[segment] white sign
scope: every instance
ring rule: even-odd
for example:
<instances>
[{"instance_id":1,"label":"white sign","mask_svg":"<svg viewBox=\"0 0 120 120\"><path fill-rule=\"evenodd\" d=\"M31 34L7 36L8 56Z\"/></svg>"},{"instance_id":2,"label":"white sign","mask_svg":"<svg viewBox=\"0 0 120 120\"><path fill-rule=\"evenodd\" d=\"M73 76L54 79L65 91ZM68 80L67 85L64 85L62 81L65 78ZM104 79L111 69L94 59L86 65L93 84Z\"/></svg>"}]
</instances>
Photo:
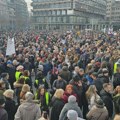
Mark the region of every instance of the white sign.
<instances>
[{"instance_id":1,"label":"white sign","mask_svg":"<svg viewBox=\"0 0 120 120\"><path fill-rule=\"evenodd\" d=\"M6 55L10 55L15 54L15 49L14 38L10 38L8 37L7 47L6 51Z\"/></svg>"}]
</instances>

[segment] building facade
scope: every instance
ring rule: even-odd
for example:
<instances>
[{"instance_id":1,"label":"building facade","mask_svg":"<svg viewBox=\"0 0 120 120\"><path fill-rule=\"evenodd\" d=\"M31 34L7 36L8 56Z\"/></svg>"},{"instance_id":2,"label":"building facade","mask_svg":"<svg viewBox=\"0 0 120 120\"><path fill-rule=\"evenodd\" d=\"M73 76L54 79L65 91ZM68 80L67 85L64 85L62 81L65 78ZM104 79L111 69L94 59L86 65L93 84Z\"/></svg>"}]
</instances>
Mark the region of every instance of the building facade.
<instances>
[{"instance_id":1,"label":"building facade","mask_svg":"<svg viewBox=\"0 0 120 120\"><path fill-rule=\"evenodd\" d=\"M8 27L9 21L8 18L9 20L9 15L8 11L7 2L6 0L0 0L0 32L2 30L6 30Z\"/></svg>"},{"instance_id":2,"label":"building facade","mask_svg":"<svg viewBox=\"0 0 120 120\"><path fill-rule=\"evenodd\" d=\"M115 29L115 30L120 29L120 1L118 0L107 0L107 5L106 18L107 22L110 28L111 27Z\"/></svg>"},{"instance_id":3,"label":"building facade","mask_svg":"<svg viewBox=\"0 0 120 120\"><path fill-rule=\"evenodd\" d=\"M9 17L8 21L9 19L8 29L11 30L15 30L16 28L16 22L15 9L16 11L15 6L15 0L7 0L7 4Z\"/></svg>"},{"instance_id":4,"label":"building facade","mask_svg":"<svg viewBox=\"0 0 120 120\"><path fill-rule=\"evenodd\" d=\"M28 25L29 13L28 14L27 2L26 4L25 0L15 0L15 6L16 12L15 10L16 22L16 29L23 30L23 29L27 29Z\"/></svg>"},{"instance_id":5,"label":"building facade","mask_svg":"<svg viewBox=\"0 0 120 120\"><path fill-rule=\"evenodd\" d=\"M113 28L116 30L120 29L120 1L115 1L112 6L112 10L111 19Z\"/></svg>"},{"instance_id":6,"label":"building facade","mask_svg":"<svg viewBox=\"0 0 120 120\"><path fill-rule=\"evenodd\" d=\"M27 28L28 26L29 19L29 15L27 5L28 4L24 1L26 0L0 0L0 31L3 30L22 30Z\"/></svg>"},{"instance_id":7,"label":"building facade","mask_svg":"<svg viewBox=\"0 0 120 120\"><path fill-rule=\"evenodd\" d=\"M100 27L103 27L101 22L99 26L99 21L103 21L106 15L106 0L31 0L33 1L31 5L32 5L33 9L32 11L33 13L33 21L34 27L36 30L49 29L70 29L100 29Z\"/></svg>"}]
</instances>

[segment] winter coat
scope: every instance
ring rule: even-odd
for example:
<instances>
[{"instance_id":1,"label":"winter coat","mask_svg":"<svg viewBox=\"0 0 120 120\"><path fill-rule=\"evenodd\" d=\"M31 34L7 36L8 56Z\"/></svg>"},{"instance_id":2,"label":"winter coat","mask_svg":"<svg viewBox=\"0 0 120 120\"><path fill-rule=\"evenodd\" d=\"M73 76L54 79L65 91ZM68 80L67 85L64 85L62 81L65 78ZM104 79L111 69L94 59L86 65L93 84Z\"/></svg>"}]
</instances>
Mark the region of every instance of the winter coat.
<instances>
[{"instance_id":1,"label":"winter coat","mask_svg":"<svg viewBox=\"0 0 120 120\"><path fill-rule=\"evenodd\" d=\"M9 79L8 80L10 84L12 89L14 88L13 86L13 82L14 83L16 79L15 78L15 73L16 71L14 67L7 67L7 72L9 75Z\"/></svg>"},{"instance_id":2,"label":"winter coat","mask_svg":"<svg viewBox=\"0 0 120 120\"><path fill-rule=\"evenodd\" d=\"M6 112L7 110L8 116L8 120L14 120L14 116L16 112L17 108L16 110L15 102L11 99L10 98L6 98L5 107Z\"/></svg>"},{"instance_id":3,"label":"winter coat","mask_svg":"<svg viewBox=\"0 0 120 120\"><path fill-rule=\"evenodd\" d=\"M66 104L68 101L68 99L70 95L72 95L76 97L77 100L77 95L73 93L71 94L66 93L68 92L64 92L63 96L63 100Z\"/></svg>"},{"instance_id":4,"label":"winter coat","mask_svg":"<svg viewBox=\"0 0 120 120\"><path fill-rule=\"evenodd\" d=\"M52 102L51 105L52 106L51 110L51 114L50 117L51 115L50 120L59 120L59 116L61 112L62 108L63 108L65 103L64 102L62 99L55 98Z\"/></svg>"},{"instance_id":5,"label":"winter coat","mask_svg":"<svg viewBox=\"0 0 120 120\"><path fill-rule=\"evenodd\" d=\"M98 80L94 80L93 85L95 85L97 90L97 93L100 94L101 89L102 91L103 85L100 79L96 79Z\"/></svg>"},{"instance_id":6,"label":"winter coat","mask_svg":"<svg viewBox=\"0 0 120 120\"><path fill-rule=\"evenodd\" d=\"M108 115L108 111L107 111L106 107L98 108L100 107L94 106L93 106L91 110L88 112L87 117L88 120L108 120L109 119Z\"/></svg>"},{"instance_id":7,"label":"winter coat","mask_svg":"<svg viewBox=\"0 0 120 120\"><path fill-rule=\"evenodd\" d=\"M120 73L115 73L114 75L114 79L113 84L115 89L119 84L120 86Z\"/></svg>"},{"instance_id":8,"label":"winter coat","mask_svg":"<svg viewBox=\"0 0 120 120\"><path fill-rule=\"evenodd\" d=\"M32 102L26 102L28 101L24 102L19 106L17 111L15 115L15 119L13 120L38 120L40 118L41 114L41 113L40 109L38 105Z\"/></svg>"},{"instance_id":9,"label":"winter coat","mask_svg":"<svg viewBox=\"0 0 120 120\"><path fill-rule=\"evenodd\" d=\"M86 75L86 78L89 84L92 85L93 83L93 79L88 75Z\"/></svg>"},{"instance_id":10,"label":"winter coat","mask_svg":"<svg viewBox=\"0 0 120 120\"><path fill-rule=\"evenodd\" d=\"M58 89L62 88L61 89L65 90L67 84L65 80L56 80L53 82L53 86L51 87L55 90Z\"/></svg>"},{"instance_id":11,"label":"winter coat","mask_svg":"<svg viewBox=\"0 0 120 120\"><path fill-rule=\"evenodd\" d=\"M61 74L63 79L67 81L68 82L69 82L71 78L71 74L69 70L67 68L63 68L65 69L62 69Z\"/></svg>"},{"instance_id":12,"label":"winter coat","mask_svg":"<svg viewBox=\"0 0 120 120\"><path fill-rule=\"evenodd\" d=\"M66 103L61 112L59 118L59 120L66 120L67 116L67 112L70 110L74 110L78 113L78 117L84 118L83 117L82 112L77 103L78 102L73 102L72 100L70 101L67 103Z\"/></svg>"},{"instance_id":13,"label":"winter coat","mask_svg":"<svg viewBox=\"0 0 120 120\"><path fill-rule=\"evenodd\" d=\"M8 120L8 116L7 112L4 108L0 107L0 120Z\"/></svg>"},{"instance_id":14,"label":"winter coat","mask_svg":"<svg viewBox=\"0 0 120 120\"><path fill-rule=\"evenodd\" d=\"M89 106L88 106L90 110L95 104L95 101L98 99L100 99L100 97L97 93L95 97L95 94L93 94L90 99L89 101L88 99Z\"/></svg>"},{"instance_id":15,"label":"winter coat","mask_svg":"<svg viewBox=\"0 0 120 120\"><path fill-rule=\"evenodd\" d=\"M73 90L76 95L77 95L77 99L79 107L83 106L82 105L82 90L83 92L82 87L79 86L75 84L71 84L73 85Z\"/></svg>"},{"instance_id":16,"label":"winter coat","mask_svg":"<svg viewBox=\"0 0 120 120\"><path fill-rule=\"evenodd\" d=\"M109 117L112 117L113 113L113 104L112 95L104 90L103 89L100 93L100 95L108 111L109 115Z\"/></svg>"},{"instance_id":17,"label":"winter coat","mask_svg":"<svg viewBox=\"0 0 120 120\"><path fill-rule=\"evenodd\" d=\"M102 85L105 83L109 83L109 77L105 76L101 74L98 75L98 81L99 79L102 83Z\"/></svg>"},{"instance_id":18,"label":"winter coat","mask_svg":"<svg viewBox=\"0 0 120 120\"><path fill-rule=\"evenodd\" d=\"M120 94L118 94L114 96L113 99L114 104L115 108L115 113L118 114L119 114L120 110L119 106Z\"/></svg>"}]
</instances>

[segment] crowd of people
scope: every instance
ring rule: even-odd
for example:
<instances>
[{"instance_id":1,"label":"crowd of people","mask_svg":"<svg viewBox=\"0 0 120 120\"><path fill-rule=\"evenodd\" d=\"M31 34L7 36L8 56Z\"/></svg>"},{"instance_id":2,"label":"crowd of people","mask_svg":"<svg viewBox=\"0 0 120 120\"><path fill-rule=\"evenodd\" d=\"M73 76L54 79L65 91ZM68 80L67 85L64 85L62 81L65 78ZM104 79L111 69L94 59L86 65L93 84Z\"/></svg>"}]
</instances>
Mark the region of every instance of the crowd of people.
<instances>
[{"instance_id":1,"label":"crowd of people","mask_svg":"<svg viewBox=\"0 0 120 120\"><path fill-rule=\"evenodd\" d=\"M5 32L1 33L2 46L0 53L0 120L120 120L120 33L118 30L117 34L98 33L94 35L94 31L91 35L85 35L81 33L77 34L73 31L68 31L63 34L55 32L42 32L38 33L26 31L24 32L19 32L9 33ZM8 35L10 38L14 37L15 43L16 53L12 55L6 56L6 46Z\"/></svg>"}]
</instances>

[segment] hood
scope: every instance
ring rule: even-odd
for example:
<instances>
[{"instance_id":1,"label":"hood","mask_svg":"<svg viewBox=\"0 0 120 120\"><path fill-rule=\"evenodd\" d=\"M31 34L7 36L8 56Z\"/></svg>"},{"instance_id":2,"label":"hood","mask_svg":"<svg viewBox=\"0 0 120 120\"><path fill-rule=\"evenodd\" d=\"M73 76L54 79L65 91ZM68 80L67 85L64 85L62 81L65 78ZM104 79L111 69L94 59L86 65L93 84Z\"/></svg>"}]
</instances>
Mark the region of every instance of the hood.
<instances>
[{"instance_id":1,"label":"hood","mask_svg":"<svg viewBox=\"0 0 120 120\"><path fill-rule=\"evenodd\" d=\"M76 103L76 97L72 95L70 95L68 99L68 103Z\"/></svg>"},{"instance_id":2,"label":"hood","mask_svg":"<svg viewBox=\"0 0 120 120\"><path fill-rule=\"evenodd\" d=\"M34 109L36 105L34 102L26 102L22 103L22 108L26 109L24 110L29 110L29 111Z\"/></svg>"}]
</instances>

